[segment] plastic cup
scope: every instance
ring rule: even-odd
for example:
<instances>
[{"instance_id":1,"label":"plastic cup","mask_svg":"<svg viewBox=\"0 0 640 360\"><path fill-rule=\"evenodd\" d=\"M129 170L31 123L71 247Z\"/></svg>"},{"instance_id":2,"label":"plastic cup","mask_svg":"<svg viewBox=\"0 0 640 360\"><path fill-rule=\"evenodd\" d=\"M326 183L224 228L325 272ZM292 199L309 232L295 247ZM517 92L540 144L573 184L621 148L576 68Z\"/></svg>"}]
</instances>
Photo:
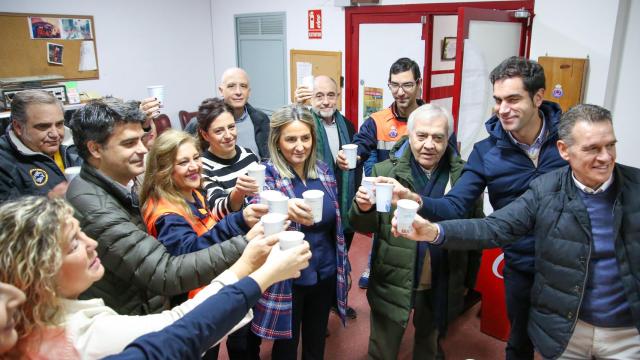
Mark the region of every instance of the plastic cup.
<instances>
[{"instance_id":1,"label":"plastic cup","mask_svg":"<svg viewBox=\"0 0 640 360\"><path fill-rule=\"evenodd\" d=\"M347 159L349 169L355 169L357 164L357 150L358 146L355 144L346 144L342 146L342 148Z\"/></svg>"},{"instance_id":2,"label":"plastic cup","mask_svg":"<svg viewBox=\"0 0 640 360\"><path fill-rule=\"evenodd\" d=\"M64 174L66 178L67 182L69 182L69 183L80 173L81 169L81 167L79 166L72 166L74 167L69 167L64 170Z\"/></svg>"},{"instance_id":3,"label":"plastic cup","mask_svg":"<svg viewBox=\"0 0 640 360\"><path fill-rule=\"evenodd\" d=\"M289 198L281 192L274 190L267 190L260 193L261 203L267 204L269 208L269 213L278 213L288 215L288 202Z\"/></svg>"},{"instance_id":4,"label":"plastic cup","mask_svg":"<svg viewBox=\"0 0 640 360\"><path fill-rule=\"evenodd\" d=\"M261 164L255 163L254 163L247 168L247 175L252 178L256 181L259 187L259 191L260 191L264 188L265 182L265 174L266 166Z\"/></svg>"},{"instance_id":5,"label":"plastic cup","mask_svg":"<svg viewBox=\"0 0 640 360\"><path fill-rule=\"evenodd\" d=\"M376 203L375 188L375 177L364 177L362 180L362 184L367 190L368 195L371 203L374 204Z\"/></svg>"},{"instance_id":6,"label":"plastic cup","mask_svg":"<svg viewBox=\"0 0 640 360\"><path fill-rule=\"evenodd\" d=\"M306 87L311 90L313 90L314 84L314 77L312 76L304 76L302 80L302 86Z\"/></svg>"},{"instance_id":7,"label":"plastic cup","mask_svg":"<svg viewBox=\"0 0 640 360\"><path fill-rule=\"evenodd\" d=\"M154 86L149 86L148 85L147 90L149 97L155 97L160 103L160 107L164 109L164 85L152 85Z\"/></svg>"},{"instance_id":8,"label":"plastic cup","mask_svg":"<svg viewBox=\"0 0 640 360\"><path fill-rule=\"evenodd\" d=\"M391 211L391 204L393 189L394 185L387 183L375 183L376 203L376 210L383 213Z\"/></svg>"},{"instance_id":9,"label":"plastic cup","mask_svg":"<svg viewBox=\"0 0 640 360\"><path fill-rule=\"evenodd\" d=\"M264 229L264 235L269 236L283 231L284 224L287 218L286 215L281 214L277 213L269 213L261 217L261 221L263 225Z\"/></svg>"},{"instance_id":10,"label":"plastic cup","mask_svg":"<svg viewBox=\"0 0 640 360\"><path fill-rule=\"evenodd\" d=\"M305 237L304 233L297 231L285 231L280 233L279 238L279 244L281 250L286 250L301 244L303 243Z\"/></svg>"},{"instance_id":11,"label":"plastic cup","mask_svg":"<svg viewBox=\"0 0 640 360\"><path fill-rule=\"evenodd\" d=\"M312 210L313 217L314 223L318 223L322 221L323 207L323 202L324 192L319 190L308 190L304 192L303 191L302 196L306 204L310 206Z\"/></svg>"},{"instance_id":12,"label":"plastic cup","mask_svg":"<svg viewBox=\"0 0 640 360\"><path fill-rule=\"evenodd\" d=\"M413 221L419 207L418 203L413 200L403 199L398 201L397 206L397 211L396 215L397 221L397 226L398 232L405 234L411 232L412 228Z\"/></svg>"}]
</instances>

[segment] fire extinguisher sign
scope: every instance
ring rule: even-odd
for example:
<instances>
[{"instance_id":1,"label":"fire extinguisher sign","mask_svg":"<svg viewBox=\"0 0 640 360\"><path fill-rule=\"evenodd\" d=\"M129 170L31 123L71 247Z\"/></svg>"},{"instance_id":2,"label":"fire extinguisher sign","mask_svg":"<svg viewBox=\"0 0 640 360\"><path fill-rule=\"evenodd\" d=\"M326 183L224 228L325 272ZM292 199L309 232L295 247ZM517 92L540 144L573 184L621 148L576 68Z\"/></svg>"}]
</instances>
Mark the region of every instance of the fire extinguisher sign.
<instances>
[{"instance_id":1,"label":"fire extinguisher sign","mask_svg":"<svg viewBox=\"0 0 640 360\"><path fill-rule=\"evenodd\" d=\"M322 14L320 9L316 9L314 10L309 10L307 19L308 29L308 35L309 39L322 39Z\"/></svg>"}]
</instances>

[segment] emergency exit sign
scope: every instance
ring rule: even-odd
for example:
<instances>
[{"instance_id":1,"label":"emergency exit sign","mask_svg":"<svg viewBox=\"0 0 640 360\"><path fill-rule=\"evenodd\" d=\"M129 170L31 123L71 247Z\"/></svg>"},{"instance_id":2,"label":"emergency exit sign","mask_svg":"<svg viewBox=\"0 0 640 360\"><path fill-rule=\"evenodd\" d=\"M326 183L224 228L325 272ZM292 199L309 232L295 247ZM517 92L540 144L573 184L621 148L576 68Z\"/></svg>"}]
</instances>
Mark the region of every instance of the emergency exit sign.
<instances>
[{"instance_id":1,"label":"emergency exit sign","mask_svg":"<svg viewBox=\"0 0 640 360\"><path fill-rule=\"evenodd\" d=\"M307 19L308 27L308 39L322 39L322 13L320 9L316 9L314 10L309 10Z\"/></svg>"}]
</instances>

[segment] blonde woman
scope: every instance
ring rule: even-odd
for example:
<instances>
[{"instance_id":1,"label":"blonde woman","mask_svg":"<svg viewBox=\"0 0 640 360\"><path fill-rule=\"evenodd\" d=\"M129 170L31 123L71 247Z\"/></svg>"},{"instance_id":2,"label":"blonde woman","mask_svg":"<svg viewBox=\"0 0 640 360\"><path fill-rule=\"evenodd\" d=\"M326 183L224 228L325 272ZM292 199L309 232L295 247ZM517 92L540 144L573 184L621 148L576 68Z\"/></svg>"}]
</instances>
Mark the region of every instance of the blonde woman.
<instances>
[{"instance_id":1,"label":"blonde woman","mask_svg":"<svg viewBox=\"0 0 640 360\"><path fill-rule=\"evenodd\" d=\"M316 159L317 145L315 123L310 111L300 106L292 105L278 109L271 117L269 147L271 158L266 164L266 184L269 188L281 191L290 198L288 210L293 229L303 232L313 254L310 265L297 279L276 284L265 293L256 308L251 330L260 337L274 340L272 354L274 359L296 359L299 338L302 337L302 358L323 359L326 331L330 307L337 302L340 317L344 320L347 298L346 280L349 270L337 196L337 183L327 164ZM314 224L311 208L302 201L302 193L307 190L319 190L324 192L322 220ZM259 201L258 196L251 201Z\"/></svg>"},{"instance_id":2,"label":"blonde woman","mask_svg":"<svg viewBox=\"0 0 640 360\"><path fill-rule=\"evenodd\" d=\"M251 228L267 210L266 205L253 205L240 212L233 212L217 223L200 191L202 179L202 162L197 139L185 132L169 129L157 138L147 157L148 161L144 180L140 194L143 216L149 233L161 241L172 255L180 255L196 251L246 233L246 238L250 240L262 231L261 225Z\"/></svg>"},{"instance_id":3,"label":"blonde woman","mask_svg":"<svg viewBox=\"0 0 640 360\"><path fill-rule=\"evenodd\" d=\"M15 202L7 203L0 207L0 221L3 225L0 231L0 282L11 284L26 294L27 301L20 305L15 325L20 340L13 352L19 358L95 359L119 352L138 337L167 327L193 310L199 312L177 323L178 327L165 333L136 341L137 345L133 351L145 349L147 355L160 353L166 358L194 358L220 339L236 323L245 317L237 326L247 321L247 311L254 303L260 292L276 281L297 276L311 256L305 244L282 252L276 247L265 260L263 246L271 246L277 241L275 237L265 238L259 237L250 242L239 260L215 279L194 298L171 310L157 314L142 316L119 315L100 299L78 300L78 296L103 276L104 270L95 250L97 243L82 232L70 206L64 200L39 197L28 197ZM235 291L226 291L224 297L211 297L225 286L247 276L251 278L241 280Z\"/></svg>"}]
</instances>

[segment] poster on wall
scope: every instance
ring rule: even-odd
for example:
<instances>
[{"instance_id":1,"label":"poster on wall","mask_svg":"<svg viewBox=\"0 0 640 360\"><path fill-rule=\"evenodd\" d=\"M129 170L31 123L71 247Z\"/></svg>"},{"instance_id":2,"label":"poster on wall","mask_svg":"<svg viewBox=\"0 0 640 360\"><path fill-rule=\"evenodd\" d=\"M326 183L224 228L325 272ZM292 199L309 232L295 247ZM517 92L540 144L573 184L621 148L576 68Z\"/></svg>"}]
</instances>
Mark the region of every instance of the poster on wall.
<instances>
[{"instance_id":1,"label":"poster on wall","mask_svg":"<svg viewBox=\"0 0 640 360\"><path fill-rule=\"evenodd\" d=\"M93 39L91 27L91 19L84 19L64 18L61 19L62 29L62 39L71 40L84 40Z\"/></svg>"},{"instance_id":2,"label":"poster on wall","mask_svg":"<svg viewBox=\"0 0 640 360\"><path fill-rule=\"evenodd\" d=\"M316 9L314 10L309 10L307 19L308 27L308 39L322 39L322 13L320 9Z\"/></svg>"},{"instance_id":3,"label":"poster on wall","mask_svg":"<svg viewBox=\"0 0 640 360\"><path fill-rule=\"evenodd\" d=\"M363 119L367 118L373 113L379 111L383 109L383 88L365 87L364 88L363 105Z\"/></svg>"},{"instance_id":4,"label":"poster on wall","mask_svg":"<svg viewBox=\"0 0 640 360\"><path fill-rule=\"evenodd\" d=\"M28 20L32 39L61 39L61 30L60 19L56 18L38 17L28 17Z\"/></svg>"},{"instance_id":5,"label":"poster on wall","mask_svg":"<svg viewBox=\"0 0 640 360\"><path fill-rule=\"evenodd\" d=\"M63 52L64 48L63 45L52 43L47 43L47 59L48 63L58 65L63 65Z\"/></svg>"}]
</instances>

